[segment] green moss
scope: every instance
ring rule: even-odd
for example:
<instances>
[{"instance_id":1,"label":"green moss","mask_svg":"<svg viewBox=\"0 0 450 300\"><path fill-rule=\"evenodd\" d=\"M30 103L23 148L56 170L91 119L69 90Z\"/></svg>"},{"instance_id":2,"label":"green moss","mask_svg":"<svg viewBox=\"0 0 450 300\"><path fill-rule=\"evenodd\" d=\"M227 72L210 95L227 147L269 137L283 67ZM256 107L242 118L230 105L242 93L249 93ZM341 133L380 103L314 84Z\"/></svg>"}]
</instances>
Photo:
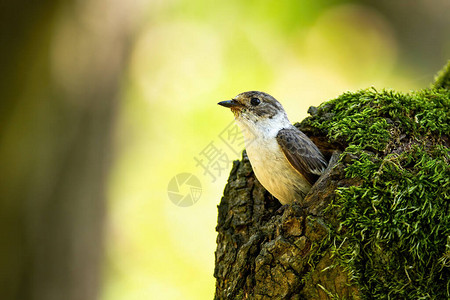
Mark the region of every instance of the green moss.
<instances>
[{"instance_id":1,"label":"green moss","mask_svg":"<svg viewBox=\"0 0 450 300\"><path fill-rule=\"evenodd\" d=\"M363 170L362 175L372 174L360 186L340 189L338 201L334 205L340 209L340 220L345 229L344 238L348 238L349 246L340 250L340 255L353 272L363 291L372 298L385 299L386 294L395 299L406 297L412 299L428 298L445 299L449 297L447 286L449 284L450 270L441 260L445 253L447 240L450 235L450 213L449 209L450 187L449 147L438 145L428 149L416 145L407 151L374 160L361 156L358 164L351 164L346 168L350 177L360 178L359 170Z\"/></svg>"},{"instance_id":2,"label":"green moss","mask_svg":"<svg viewBox=\"0 0 450 300\"><path fill-rule=\"evenodd\" d=\"M435 80L435 82L433 86L433 88L437 89L442 88L450 89L450 60L449 60L446 66L438 75Z\"/></svg>"},{"instance_id":3,"label":"green moss","mask_svg":"<svg viewBox=\"0 0 450 300\"><path fill-rule=\"evenodd\" d=\"M360 184L338 189L336 201L329 207L338 212L338 225L331 225L331 235L327 243L354 280L358 283L366 299L450 299L450 154L449 141L450 90L444 88L449 84L437 84L436 88L407 94L371 89L345 94L320 106L316 115L304 121L306 125L314 127L326 134L331 142L339 144L345 149L343 156L352 159L342 159L340 163L345 165L345 177L353 179ZM448 81L450 69L447 65L446 72L440 75L438 82Z\"/></svg>"},{"instance_id":4,"label":"green moss","mask_svg":"<svg viewBox=\"0 0 450 300\"><path fill-rule=\"evenodd\" d=\"M372 88L354 93L346 93L336 99L327 102L321 105L316 116L305 120L305 124L319 129L327 133L330 141L352 146L361 149L383 152L391 139L399 136L392 136L392 130L400 127L402 133L406 133L410 136L419 136L431 132L440 136L444 134L448 135L450 131L450 118L449 111L450 95L449 90L443 89L422 91L411 94L403 94L391 91L378 91Z\"/></svg>"}]
</instances>

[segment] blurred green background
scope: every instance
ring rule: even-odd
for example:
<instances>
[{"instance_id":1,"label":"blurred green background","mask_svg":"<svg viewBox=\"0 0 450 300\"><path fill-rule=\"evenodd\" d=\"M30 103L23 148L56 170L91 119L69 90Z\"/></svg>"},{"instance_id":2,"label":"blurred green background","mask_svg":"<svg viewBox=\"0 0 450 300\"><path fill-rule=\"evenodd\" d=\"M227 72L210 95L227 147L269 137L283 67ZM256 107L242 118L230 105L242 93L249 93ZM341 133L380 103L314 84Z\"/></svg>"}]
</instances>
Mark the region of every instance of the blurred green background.
<instances>
[{"instance_id":1,"label":"blurred green background","mask_svg":"<svg viewBox=\"0 0 450 300\"><path fill-rule=\"evenodd\" d=\"M355 1L273 1L142 0L129 2L111 0L71 1L48 0L43 2L5 1L1 12L0 103L0 139L1 245L0 252L2 299L212 299L215 290L214 266L217 208L233 160L238 159L243 146L228 147L222 138L233 125L232 113L216 104L244 91L257 90L268 92L282 102L292 122L300 121L307 116L308 107L338 96L345 91L371 87L407 91L427 87L450 56L450 2L445 0ZM201 196L192 206L183 207L169 200L168 183L179 173L193 174L201 183ZM220 155L222 166L203 168L196 161L205 157L213 145ZM189 194L188 186L182 185L179 194Z\"/></svg>"}]
</instances>

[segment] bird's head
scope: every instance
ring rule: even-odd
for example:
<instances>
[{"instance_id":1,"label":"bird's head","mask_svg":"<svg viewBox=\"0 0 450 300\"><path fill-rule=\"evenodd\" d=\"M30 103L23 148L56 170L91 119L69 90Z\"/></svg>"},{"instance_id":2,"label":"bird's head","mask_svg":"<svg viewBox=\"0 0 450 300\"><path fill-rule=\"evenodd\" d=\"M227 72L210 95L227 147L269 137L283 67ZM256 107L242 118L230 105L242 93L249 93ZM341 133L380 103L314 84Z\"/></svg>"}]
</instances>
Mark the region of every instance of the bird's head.
<instances>
[{"instance_id":1,"label":"bird's head","mask_svg":"<svg viewBox=\"0 0 450 300\"><path fill-rule=\"evenodd\" d=\"M231 100L222 101L218 103L219 105L230 108L234 114L237 121L248 123L258 123L268 121L270 122L270 119L287 118L284 110L281 104L273 97L267 93L256 91L248 91L238 95Z\"/></svg>"}]
</instances>

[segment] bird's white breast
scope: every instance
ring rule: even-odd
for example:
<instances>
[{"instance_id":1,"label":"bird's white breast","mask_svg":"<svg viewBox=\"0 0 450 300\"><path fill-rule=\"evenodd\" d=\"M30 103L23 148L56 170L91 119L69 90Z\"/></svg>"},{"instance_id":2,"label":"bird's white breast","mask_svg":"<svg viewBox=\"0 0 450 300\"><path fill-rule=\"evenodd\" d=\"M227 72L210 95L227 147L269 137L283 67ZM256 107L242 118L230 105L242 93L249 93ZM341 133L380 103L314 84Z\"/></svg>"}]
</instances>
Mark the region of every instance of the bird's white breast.
<instances>
[{"instance_id":1,"label":"bird's white breast","mask_svg":"<svg viewBox=\"0 0 450 300\"><path fill-rule=\"evenodd\" d=\"M253 169L257 178L263 186L283 204L291 203L296 200L300 200L304 197L303 192L307 192L311 186L301 174L293 168L286 158L279 145L276 137L280 129L286 128L292 126L285 115L278 118L276 117L267 120L268 124L261 123L257 124L250 124L237 121L241 128L246 142L246 150Z\"/></svg>"}]
</instances>

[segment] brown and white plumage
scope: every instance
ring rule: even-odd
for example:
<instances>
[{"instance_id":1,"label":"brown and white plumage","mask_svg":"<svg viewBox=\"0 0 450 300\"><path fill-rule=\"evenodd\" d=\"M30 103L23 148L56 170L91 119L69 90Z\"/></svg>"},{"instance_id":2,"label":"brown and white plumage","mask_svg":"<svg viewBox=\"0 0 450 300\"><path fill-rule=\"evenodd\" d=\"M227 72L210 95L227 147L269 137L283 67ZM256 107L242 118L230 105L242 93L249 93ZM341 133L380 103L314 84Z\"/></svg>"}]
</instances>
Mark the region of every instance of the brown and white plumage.
<instances>
[{"instance_id":1,"label":"brown and white plumage","mask_svg":"<svg viewBox=\"0 0 450 300\"><path fill-rule=\"evenodd\" d=\"M325 170L327 163L324 157L318 148L306 135L291 124L281 104L273 97L266 93L255 91L251 91L240 94L231 100L219 102L220 105L231 108L235 116L236 121L243 133L245 139L247 154L256 176L263 186L283 204L291 203L295 201L301 201L306 195L320 174Z\"/></svg>"},{"instance_id":2,"label":"brown and white plumage","mask_svg":"<svg viewBox=\"0 0 450 300\"><path fill-rule=\"evenodd\" d=\"M311 185L313 184L327 167L327 163L323 155L314 143L301 131L293 126L290 128L285 128L280 130L276 138L284 154L292 166L306 178Z\"/></svg>"}]
</instances>

